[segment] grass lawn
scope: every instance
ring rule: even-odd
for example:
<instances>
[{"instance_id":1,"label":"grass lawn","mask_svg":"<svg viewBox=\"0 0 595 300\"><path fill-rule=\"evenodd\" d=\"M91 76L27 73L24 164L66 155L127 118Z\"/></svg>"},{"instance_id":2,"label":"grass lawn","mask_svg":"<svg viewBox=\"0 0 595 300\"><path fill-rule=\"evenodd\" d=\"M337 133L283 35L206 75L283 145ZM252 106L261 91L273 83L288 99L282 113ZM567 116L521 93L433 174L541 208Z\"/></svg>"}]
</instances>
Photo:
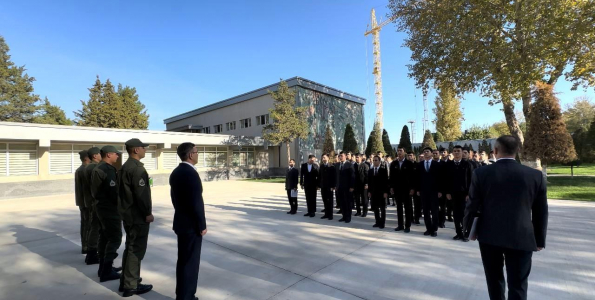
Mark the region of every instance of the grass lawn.
<instances>
[{"instance_id":1,"label":"grass lawn","mask_svg":"<svg viewBox=\"0 0 595 300\"><path fill-rule=\"evenodd\" d=\"M248 179L244 179L242 180L256 182L275 183L283 183L285 182L285 178L280 178L262 179L257 179L252 178Z\"/></svg>"},{"instance_id":2,"label":"grass lawn","mask_svg":"<svg viewBox=\"0 0 595 300\"><path fill-rule=\"evenodd\" d=\"M548 177L548 198L551 199L577 200L588 201L595 201L595 177L575 177L573 178L569 177Z\"/></svg>"},{"instance_id":3,"label":"grass lawn","mask_svg":"<svg viewBox=\"0 0 595 300\"><path fill-rule=\"evenodd\" d=\"M585 163L578 167L574 167L574 175L595 175L595 163ZM549 166L547 167L547 171L548 175L556 174L563 175L571 175L571 168L567 166L554 165L556 166Z\"/></svg>"}]
</instances>

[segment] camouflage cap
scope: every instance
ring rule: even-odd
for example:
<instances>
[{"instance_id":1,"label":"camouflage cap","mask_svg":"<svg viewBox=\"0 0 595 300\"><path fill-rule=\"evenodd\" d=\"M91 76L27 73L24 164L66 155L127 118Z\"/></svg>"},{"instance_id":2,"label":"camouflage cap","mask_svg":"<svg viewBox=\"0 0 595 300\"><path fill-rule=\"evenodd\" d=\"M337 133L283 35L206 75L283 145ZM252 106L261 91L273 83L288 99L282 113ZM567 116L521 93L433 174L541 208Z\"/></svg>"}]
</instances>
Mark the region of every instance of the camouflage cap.
<instances>
[{"instance_id":1,"label":"camouflage cap","mask_svg":"<svg viewBox=\"0 0 595 300\"><path fill-rule=\"evenodd\" d=\"M139 139L135 138L128 140L125 144L126 146L133 147L147 147L150 145L148 144L142 143Z\"/></svg>"},{"instance_id":2,"label":"camouflage cap","mask_svg":"<svg viewBox=\"0 0 595 300\"><path fill-rule=\"evenodd\" d=\"M101 153L115 153L119 155L121 155L121 152L117 150L114 146L108 145L105 146L101 148Z\"/></svg>"}]
</instances>

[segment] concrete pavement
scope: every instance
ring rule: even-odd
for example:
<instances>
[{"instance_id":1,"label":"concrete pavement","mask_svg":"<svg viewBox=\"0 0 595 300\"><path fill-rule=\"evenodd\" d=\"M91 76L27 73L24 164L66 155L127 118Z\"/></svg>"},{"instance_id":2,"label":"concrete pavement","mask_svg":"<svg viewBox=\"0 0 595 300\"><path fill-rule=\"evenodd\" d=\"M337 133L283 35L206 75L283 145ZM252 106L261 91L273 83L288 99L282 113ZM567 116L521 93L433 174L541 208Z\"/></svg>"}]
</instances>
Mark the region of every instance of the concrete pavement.
<instances>
[{"instance_id":1,"label":"concrete pavement","mask_svg":"<svg viewBox=\"0 0 595 300\"><path fill-rule=\"evenodd\" d=\"M423 236L424 226L414 226L409 234L393 232L396 225L395 207L389 207L387 225L383 231L372 227L374 222L371 214L366 218L354 217L351 224L339 223L337 215L334 221L320 220L321 212L314 218L302 217L305 206L303 192L299 197L299 213L292 216L285 213L289 209L282 184L239 181L204 182L208 232L204 240L197 296L202 300L221 299L289 299L293 300L338 299L488 299L483 271L477 243L452 242L453 224L447 222L447 228L439 230L437 238ZM71 195L0 200L0 299L118 299L117 281L99 283L96 274L97 266L86 266L81 255L78 228L79 213ZM547 250L534 254L529 286L529 299L592 299L595 274L595 203L551 200ZM155 223L151 227L148 250L141 270L143 282L155 285L154 291L133 298L156 299L175 299L176 236L171 229L173 210L169 197L169 187L153 187Z\"/></svg>"}]
</instances>

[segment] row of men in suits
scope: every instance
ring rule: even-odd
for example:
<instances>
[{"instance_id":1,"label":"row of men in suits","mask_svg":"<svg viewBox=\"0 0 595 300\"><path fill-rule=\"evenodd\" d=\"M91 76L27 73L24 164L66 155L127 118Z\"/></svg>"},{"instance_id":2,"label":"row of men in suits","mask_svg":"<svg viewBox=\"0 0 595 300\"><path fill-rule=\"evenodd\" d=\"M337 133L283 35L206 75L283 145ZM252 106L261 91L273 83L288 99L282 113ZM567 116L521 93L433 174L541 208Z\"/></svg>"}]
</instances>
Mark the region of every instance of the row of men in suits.
<instances>
[{"instance_id":1,"label":"row of men in suits","mask_svg":"<svg viewBox=\"0 0 595 300\"><path fill-rule=\"evenodd\" d=\"M454 222L457 234L452 239L467 241L462 232L463 213L473 170L485 164L480 163L476 164L471 160L469 150L460 146L454 146L453 154L426 147L419 162L414 161L415 156L412 152L406 153L403 147L398 147L396 160L382 159L381 152L373 156L372 165L368 165L364 155L356 154L354 162L349 161L350 152L342 152L338 157L339 162L330 165L328 155L324 154L321 158L321 165L317 164L315 155L309 155L308 162L302 164L299 172L295 165L295 161L291 160L286 180L286 188L291 209L288 213L294 215L297 211L297 187L301 185L306 197L307 211L304 216L315 217L317 192L320 190L324 206L322 219L333 220L333 193L335 193L342 221L350 222L353 205L356 209L355 216L367 217L369 203L376 218L375 227L385 228L387 200L392 197L397 208L397 219L398 225L394 230L408 233L412 224L418 224L423 212L423 217L426 228L425 235L437 236L438 228L444 228L446 216ZM453 159L447 159L451 154ZM452 212L454 219L449 216Z\"/></svg>"}]
</instances>

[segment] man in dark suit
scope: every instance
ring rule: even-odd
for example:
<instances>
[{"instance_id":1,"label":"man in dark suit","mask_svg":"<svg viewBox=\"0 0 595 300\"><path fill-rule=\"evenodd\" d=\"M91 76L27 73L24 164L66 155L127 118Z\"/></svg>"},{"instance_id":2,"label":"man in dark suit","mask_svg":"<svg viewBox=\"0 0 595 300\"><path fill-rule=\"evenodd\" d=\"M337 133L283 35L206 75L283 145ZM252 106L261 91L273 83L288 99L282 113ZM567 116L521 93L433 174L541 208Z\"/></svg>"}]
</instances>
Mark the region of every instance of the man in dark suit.
<instances>
[{"instance_id":1,"label":"man in dark suit","mask_svg":"<svg viewBox=\"0 0 595 300\"><path fill-rule=\"evenodd\" d=\"M456 234L453 238L455 240L461 240L466 243L468 240L463 234L462 229L465 206L466 202L468 199L469 189L473 172L473 166L466 160L462 160L462 146L458 145L453 147L454 160L449 160L445 165L445 177L447 181L447 184L445 188L446 198L449 203L451 203L454 211L454 219Z\"/></svg>"},{"instance_id":2,"label":"man in dark suit","mask_svg":"<svg viewBox=\"0 0 595 300\"><path fill-rule=\"evenodd\" d=\"M452 201L446 201L446 220L449 222L453 222L453 212L452 214L453 208ZM440 147L440 161L444 164L446 164L449 160L450 162L448 150L449 152L449 150L442 147Z\"/></svg>"},{"instance_id":3,"label":"man in dark suit","mask_svg":"<svg viewBox=\"0 0 595 300\"><path fill-rule=\"evenodd\" d=\"M203 236L207 234L207 229L203 198L202 197L203 188L199 174L194 166L199 160L198 152L194 144L190 143L183 143L177 147L177 153L182 161L176 169L171 174L169 180L172 202L175 210L173 222L173 229L177 236L178 242L178 258L176 268L176 300L198 299L195 296L199 271L202 240Z\"/></svg>"},{"instance_id":4,"label":"man in dark suit","mask_svg":"<svg viewBox=\"0 0 595 300\"><path fill-rule=\"evenodd\" d=\"M540 251L545 248L548 217L547 193L546 180L540 171L521 165L514 160L519 147L519 141L513 136L506 135L499 137L496 141L495 151L497 162L489 166L482 167L474 171L470 191L470 199L467 203L465 221L468 230L473 219L478 212L480 217L477 233L490 299L505 299L505 279L502 267L506 266L508 285L508 299L527 299L528 278L531 270L532 257L533 251Z\"/></svg>"},{"instance_id":5,"label":"man in dark suit","mask_svg":"<svg viewBox=\"0 0 595 300\"><path fill-rule=\"evenodd\" d=\"M333 194L336 187L336 183L337 173L335 169L334 165L329 163L329 158L328 154L323 154L321 158L322 164L320 165L319 178L319 185L324 206L324 216L320 219L326 219L333 220Z\"/></svg>"},{"instance_id":6,"label":"man in dark suit","mask_svg":"<svg viewBox=\"0 0 595 300\"><path fill-rule=\"evenodd\" d=\"M287 212L287 214L296 214L298 206L297 195L299 171L295 167L295 159L290 159L289 163L289 167L286 175L285 184L285 188L287 192L287 195L290 206L290 211ZM292 191L296 196L297 197L292 197Z\"/></svg>"},{"instance_id":7,"label":"man in dark suit","mask_svg":"<svg viewBox=\"0 0 595 300\"><path fill-rule=\"evenodd\" d=\"M319 170L318 165L315 164L315 156L310 154L308 157L308 162L303 164L302 163L300 174L300 186L305 192L307 208L307 212L304 216L314 217L316 210L316 205L317 191L319 188Z\"/></svg>"},{"instance_id":8,"label":"man in dark suit","mask_svg":"<svg viewBox=\"0 0 595 300\"><path fill-rule=\"evenodd\" d=\"M364 186L368 184L368 176L369 168L367 164L362 160L361 154L357 153L355 157L356 157L356 182L355 187L354 194L356 205L356 212L355 216L359 216L366 217L368 210L368 200L367 193Z\"/></svg>"},{"instance_id":9,"label":"man in dark suit","mask_svg":"<svg viewBox=\"0 0 595 300\"><path fill-rule=\"evenodd\" d=\"M340 199L337 200L341 203L342 218L338 221L341 222L350 223L351 219L353 199L353 194L355 183L355 171L352 164L346 160L346 152L342 151L339 156L339 160L340 160L338 168L339 176L337 186L337 195Z\"/></svg>"},{"instance_id":10,"label":"man in dark suit","mask_svg":"<svg viewBox=\"0 0 595 300\"><path fill-rule=\"evenodd\" d=\"M335 155L334 163L333 164L335 168L336 174L335 183L338 184L340 175L339 168L340 164L339 155ZM340 198L338 194L338 189L335 189L335 200L336 204L335 208L337 208L339 209L338 214L342 214L341 207Z\"/></svg>"},{"instance_id":11,"label":"man in dark suit","mask_svg":"<svg viewBox=\"0 0 595 300\"><path fill-rule=\"evenodd\" d=\"M390 191L394 196L397 207L397 211L398 227L395 228L395 231L399 231L404 230L405 234L409 232L413 217L412 198L414 192L413 179L415 175L412 162L406 159L405 149L400 146L397 149L397 159L392 162L390 166L390 175L389 179ZM404 221L403 214L405 212L405 219Z\"/></svg>"},{"instance_id":12,"label":"man in dark suit","mask_svg":"<svg viewBox=\"0 0 595 300\"><path fill-rule=\"evenodd\" d=\"M368 195L371 199L376 223L372 226L382 229L385 227L386 215L386 199L388 196L388 169L381 167L381 160L380 156L374 156L373 167L369 170L368 181Z\"/></svg>"},{"instance_id":13,"label":"man in dark suit","mask_svg":"<svg viewBox=\"0 0 595 300\"><path fill-rule=\"evenodd\" d=\"M416 225L420 225L419 218L420 220L422 210L421 199L415 192L412 198L413 206L413 219L412 223ZM418 165L415 154L411 151L407 151L407 160L412 163L413 169L412 185L414 189L417 188L417 174L418 176L417 169Z\"/></svg>"},{"instance_id":14,"label":"man in dark suit","mask_svg":"<svg viewBox=\"0 0 595 300\"><path fill-rule=\"evenodd\" d=\"M418 164L417 188L416 189L418 194L421 198L423 208L424 220L426 231L423 235L431 235L432 237L436 237L439 223L439 198L442 197L443 182L441 177L443 173L442 165L432 160L432 149L428 147L423 149L424 160Z\"/></svg>"}]
</instances>

